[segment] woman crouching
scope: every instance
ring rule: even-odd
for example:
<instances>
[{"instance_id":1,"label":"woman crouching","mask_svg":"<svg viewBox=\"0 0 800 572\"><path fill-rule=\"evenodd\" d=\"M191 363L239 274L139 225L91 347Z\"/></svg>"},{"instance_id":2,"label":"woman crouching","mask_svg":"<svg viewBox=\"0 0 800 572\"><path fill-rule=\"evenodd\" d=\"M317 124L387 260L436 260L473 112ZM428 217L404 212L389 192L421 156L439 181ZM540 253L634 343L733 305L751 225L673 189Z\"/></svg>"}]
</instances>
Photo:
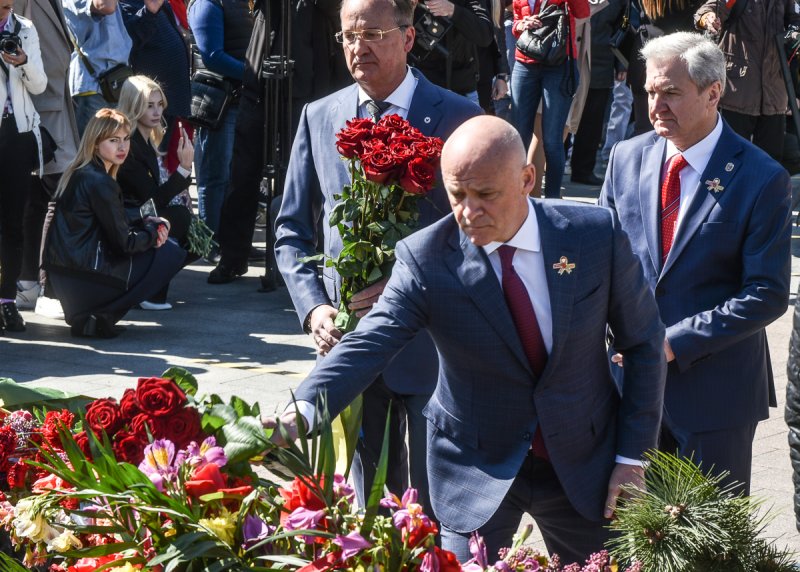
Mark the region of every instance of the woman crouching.
<instances>
[{"instance_id":1,"label":"woman crouching","mask_svg":"<svg viewBox=\"0 0 800 572\"><path fill-rule=\"evenodd\" d=\"M122 193L115 179L117 171L128 155L130 144L131 125L125 114L109 109L100 109L88 124L75 159L66 169L55 194L55 208L45 241L43 264L51 284L61 303L73 336L115 337L122 330L114 325L133 307L162 289L182 267L186 252L168 238L169 223L162 218L150 217L135 226L127 222Z\"/></svg>"}]
</instances>

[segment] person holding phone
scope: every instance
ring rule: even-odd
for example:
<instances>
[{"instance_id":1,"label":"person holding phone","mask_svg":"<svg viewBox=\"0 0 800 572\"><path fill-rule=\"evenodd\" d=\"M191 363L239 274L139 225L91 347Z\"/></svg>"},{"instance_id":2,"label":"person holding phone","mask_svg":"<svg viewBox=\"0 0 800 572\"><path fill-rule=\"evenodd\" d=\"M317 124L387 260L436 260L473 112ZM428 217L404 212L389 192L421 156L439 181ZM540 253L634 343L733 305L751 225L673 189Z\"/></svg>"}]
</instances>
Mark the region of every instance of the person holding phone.
<instances>
[{"instance_id":1,"label":"person holding phone","mask_svg":"<svg viewBox=\"0 0 800 572\"><path fill-rule=\"evenodd\" d=\"M168 238L170 222L160 217L149 217L138 224L129 224L123 204L122 192L115 178L120 167L126 160L130 146L131 125L126 116L115 110L101 109L89 122L82 138L77 156L67 167L56 191L51 223L46 230L43 254L43 264L56 295L60 301L73 336L112 338L122 330L114 325L134 306L162 289L181 268L187 253Z\"/></svg>"},{"instance_id":2,"label":"person holding phone","mask_svg":"<svg viewBox=\"0 0 800 572\"><path fill-rule=\"evenodd\" d=\"M168 100L159 84L146 76L134 76L127 79L122 87L118 109L128 117L134 126L130 144L130 154L119 170L118 181L123 193L126 208L135 214L143 204L152 199L159 214L171 223L170 235L183 247L187 247L187 237L192 218L191 201L188 191L194 157L194 147L183 126L179 122L180 138L177 151L180 165L172 175L167 176L161 165L161 155L158 150L165 132L164 114ZM167 301L167 287L139 306L146 310L168 310L173 307Z\"/></svg>"}]
</instances>

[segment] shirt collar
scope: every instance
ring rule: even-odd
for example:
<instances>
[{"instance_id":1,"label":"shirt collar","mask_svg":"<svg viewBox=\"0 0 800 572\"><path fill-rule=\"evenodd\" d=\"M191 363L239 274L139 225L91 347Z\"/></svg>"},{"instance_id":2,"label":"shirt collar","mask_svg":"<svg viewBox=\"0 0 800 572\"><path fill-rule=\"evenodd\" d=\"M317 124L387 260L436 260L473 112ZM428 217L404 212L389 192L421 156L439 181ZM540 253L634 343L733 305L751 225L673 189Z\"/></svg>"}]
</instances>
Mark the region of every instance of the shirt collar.
<instances>
[{"instance_id":1,"label":"shirt collar","mask_svg":"<svg viewBox=\"0 0 800 572\"><path fill-rule=\"evenodd\" d=\"M522 225L515 235L504 244L506 244L520 250L524 250L538 253L541 249L540 236L538 225L538 221L531 201L527 199L528 209L528 213L526 218ZM499 242L492 242L482 247L487 255L491 255L495 251L505 243Z\"/></svg>"},{"instance_id":2,"label":"shirt collar","mask_svg":"<svg viewBox=\"0 0 800 572\"><path fill-rule=\"evenodd\" d=\"M667 142L665 164L676 154L681 153L689 165L695 171L701 175L704 171L722 134L722 122L718 113L716 125L708 135L691 147L682 152L678 150L672 142L668 140Z\"/></svg>"},{"instance_id":3,"label":"shirt collar","mask_svg":"<svg viewBox=\"0 0 800 572\"><path fill-rule=\"evenodd\" d=\"M417 79L407 66L407 74L401 83L384 101L394 106L407 111L409 109L416 85ZM359 108L372 98L359 85L358 90L358 104Z\"/></svg>"}]
</instances>

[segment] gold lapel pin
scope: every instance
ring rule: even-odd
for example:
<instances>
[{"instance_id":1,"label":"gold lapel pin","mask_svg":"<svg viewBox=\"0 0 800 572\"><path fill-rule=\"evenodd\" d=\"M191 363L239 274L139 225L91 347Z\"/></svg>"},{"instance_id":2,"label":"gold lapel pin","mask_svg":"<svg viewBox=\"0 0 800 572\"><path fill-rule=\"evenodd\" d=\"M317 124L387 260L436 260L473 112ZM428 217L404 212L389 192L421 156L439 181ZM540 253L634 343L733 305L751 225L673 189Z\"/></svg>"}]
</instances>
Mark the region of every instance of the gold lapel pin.
<instances>
[{"instance_id":1,"label":"gold lapel pin","mask_svg":"<svg viewBox=\"0 0 800 572\"><path fill-rule=\"evenodd\" d=\"M716 193L718 193L724 190L724 186L720 185L720 178L715 178L712 180L707 180L705 183L709 191Z\"/></svg>"},{"instance_id":2,"label":"gold lapel pin","mask_svg":"<svg viewBox=\"0 0 800 572\"><path fill-rule=\"evenodd\" d=\"M569 263L567 256L561 256L558 263L553 264L552 268L558 271L559 276L563 275L564 273L571 274L572 270L575 269L576 265L575 263Z\"/></svg>"}]
</instances>

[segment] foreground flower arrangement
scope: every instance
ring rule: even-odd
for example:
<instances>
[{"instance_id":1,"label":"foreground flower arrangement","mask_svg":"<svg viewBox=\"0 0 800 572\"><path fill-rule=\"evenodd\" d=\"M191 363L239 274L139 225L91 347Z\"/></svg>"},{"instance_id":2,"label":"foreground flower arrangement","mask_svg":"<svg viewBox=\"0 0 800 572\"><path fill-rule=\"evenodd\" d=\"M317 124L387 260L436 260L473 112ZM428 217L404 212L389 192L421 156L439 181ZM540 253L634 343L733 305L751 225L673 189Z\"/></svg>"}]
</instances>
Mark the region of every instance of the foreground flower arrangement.
<instances>
[{"instance_id":1,"label":"foreground flower arrangement","mask_svg":"<svg viewBox=\"0 0 800 572\"><path fill-rule=\"evenodd\" d=\"M334 473L333 438L328 418L320 419L320 432L312 438L304 434L288 449L273 449L268 442L272 431L261 426L259 409L235 397L225 404L218 396L198 397L196 380L184 370L172 369L159 378L140 378L136 389L127 389L121 400L99 399L90 402L83 416L65 410L0 410L0 466L6 491L0 494L0 524L13 548L0 551L0 571L24 571L32 568L54 572L79 572L99 570L214 571L241 570L321 572L329 570L421 572L622 572L605 551L596 553L584 564L563 565L555 554L549 559L526 544L530 527L515 537L512 545L491 556L478 536L471 538L472 560L460 564L453 554L436 546L437 525L424 511L413 488L398 496L384 490L386 462L380 463L366 509L360 510L353 505L354 494L345 477ZM629 564L626 572L648 571L623 546L637 543L627 539L616 554ZM629 506L620 527L636 535L637 510ZM272 482L252 467L263 466L277 479ZM660 502L650 497L649 505Z\"/></svg>"}]
</instances>

